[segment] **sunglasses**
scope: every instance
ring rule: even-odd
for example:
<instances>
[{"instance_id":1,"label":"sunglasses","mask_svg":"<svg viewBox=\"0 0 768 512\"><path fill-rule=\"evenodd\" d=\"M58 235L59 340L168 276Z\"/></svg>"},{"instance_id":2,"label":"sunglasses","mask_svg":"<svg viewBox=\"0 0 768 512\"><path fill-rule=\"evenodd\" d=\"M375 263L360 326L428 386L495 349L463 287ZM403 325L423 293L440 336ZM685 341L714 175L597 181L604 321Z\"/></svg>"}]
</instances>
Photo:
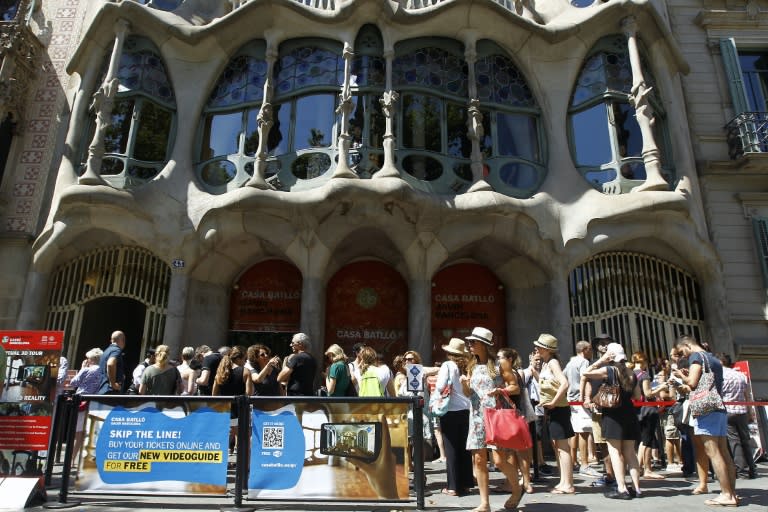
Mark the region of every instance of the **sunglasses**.
<instances>
[{"instance_id":1,"label":"sunglasses","mask_svg":"<svg viewBox=\"0 0 768 512\"><path fill-rule=\"evenodd\" d=\"M259 352L258 357L269 357L269 354L265 353L260 353Z\"/></svg>"}]
</instances>

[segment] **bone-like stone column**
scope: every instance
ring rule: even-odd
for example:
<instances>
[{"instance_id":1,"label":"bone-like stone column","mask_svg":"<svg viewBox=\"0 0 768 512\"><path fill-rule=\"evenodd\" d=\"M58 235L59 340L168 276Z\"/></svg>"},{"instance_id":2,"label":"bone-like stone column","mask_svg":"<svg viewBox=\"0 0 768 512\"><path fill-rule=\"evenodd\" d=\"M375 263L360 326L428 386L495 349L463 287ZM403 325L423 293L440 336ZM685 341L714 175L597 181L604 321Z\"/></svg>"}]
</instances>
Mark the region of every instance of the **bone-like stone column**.
<instances>
[{"instance_id":1,"label":"bone-like stone column","mask_svg":"<svg viewBox=\"0 0 768 512\"><path fill-rule=\"evenodd\" d=\"M252 176L246 183L247 186L264 190L273 189L275 188L266 182L265 175L267 164L267 142L270 131L274 123L274 115L272 101L274 88L273 85L273 75L277 54L273 48L269 48L266 55L267 71L264 87L262 104L257 119L257 130L259 138L254 165L254 171Z\"/></svg>"},{"instance_id":2,"label":"bone-like stone column","mask_svg":"<svg viewBox=\"0 0 768 512\"><path fill-rule=\"evenodd\" d=\"M93 101L90 108L96 113L96 129L88 151L88 156L85 173L79 178L79 183L88 185L105 184L105 182L100 176L101 165L105 149L104 141L106 129L110 126L113 106L119 83L117 76L119 64L122 54L125 38L129 28L129 23L123 19L119 19L115 25L115 40L108 70L103 83L93 95Z\"/></svg>"},{"instance_id":3,"label":"bone-like stone column","mask_svg":"<svg viewBox=\"0 0 768 512\"><path fill-rule=\"evenodd\" d=\"M634 16L628 16L622 20L621 25L627 39L628 49L633 77L633 83L630 95L630 101L636 112L636 118L641 131L643 142L642 155L646 171L646 181L641 185L633 189L633 192L652 190L669 190L669 185L661 175L660 154L653 134L654 110L647 97L653 89L646 86L637 44L637 23Z\"/></svg>"},{"instance_id":4,"label":"bone-like stone column","mask_svg":"<svg viewBox=\"0 0 768 512\"><path fill-rule=\"evenodd\" d=\"M471 152L470 157L473 183L467 192L486 191L493 189L483 178L483 159L480 147L480 141L484 135L483 116L480 110L480 101L478 96L475 72L475 64L477 59L476 40L474 36L465 38L465 59L468 71L468 97L469 95L467 114L467 135L471 143Z\"/></svg>"},{"instance_id":5,"label":"bone-like stone column","mask_svg":"<svg viewBox=\"0 0 768 512\"><path fill-rule=\"evenodd\" d=\"M381 169L373 175L372 179L395 177L400 177L400 173L394 164L395 160L395 136L393 130L394 116L396 104L399 99L399 95L392 87L392 72L394 53L393 49L389 48L385 50L384 55L386 62L386 82L385 91L380 101L385 119L385 133L383 138L384 158L384 163Z\"/></svg>"},{"instance_id":6,"label":"bone-like stone column","mask_svg":"<svg viewBox=\"0 0 768 512\"><path fill-rule=\"evenodd\" d=\"M344 81L339 98L339 105L335 112L341 116L340 136L337 143L338 157L337 165L332 177L335 178L358 178L357 174L350 169L348 162L352 136L349 133L349 119L355 107L352 97L350 85L351 77L351 64L354 54L350 43L345 43L343 51L344 65Z\"/></svg>"}]
</instances>

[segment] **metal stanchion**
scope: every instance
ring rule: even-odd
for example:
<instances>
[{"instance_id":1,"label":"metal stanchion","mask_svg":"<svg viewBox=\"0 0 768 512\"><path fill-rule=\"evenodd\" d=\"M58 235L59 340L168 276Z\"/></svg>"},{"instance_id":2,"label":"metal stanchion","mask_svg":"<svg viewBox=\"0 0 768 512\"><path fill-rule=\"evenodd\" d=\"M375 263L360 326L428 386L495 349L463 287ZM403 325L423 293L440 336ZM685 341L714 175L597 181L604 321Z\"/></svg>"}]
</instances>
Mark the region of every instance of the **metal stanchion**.
<instances>
[{"instance_id":1,"label":"metal stanchion","mask_svg":"<svg viewBox=\"0 0 768 512\"><path fill-rule=\"evenodd\" d=\"M416 508L419 510L425 510L425 491L424 480L425 474L424 470L423 435L423 411L424 401L423 397L416 395L413 399L413 439L414 481L414 489L416 493Z\"/></svg>"},{"instance_id":2,"label":"metal stanchion","mask_svg":"<svg viewBox=\"0 0 768 512\"><path fill-rule=\"evenodd\" d=\"M44 485L47 487L51 485L51 481L54 464L58 459L58 455L63 444L62 439L65 432L61 427L68 424L67 415L69 409L64 405L67 391L65 393L58 395L55 410L55 414L53 420L44 475Z\"/></svg>"},{"instance_id":3,"label":"metal stanchion","mask_svg":"<svg viewBox=\"0 0 768 512\"><path fill-rule=\"evenodd\" d=\"M76 426L79 406L81 399L79 395L73 394L68 396L62 404L66 407L66 412L63 416L67 419L65 424L67 434L65 454L58 502L48 502L43 504L43 508L55 509L70 508L81 505L81 501L73 501L67 502L74 443L76 435Z\"/></svg>"},{"instance_id":4,"label":"metal stanchion","mask_svg":"<svg viewBox=\"0 0 768 512\"><path fill-rule=\"evenodd\" d=\"M234 405L238 413L237 445L236 460L234 502L233 506L226 506L219 509L223 512L249 512L255 509L252 507L243 507L243 493L247 489L246 480L249 472L250 432L250 410L248 397L244 395L236 396Z\"/></svg>"}]
</instances>

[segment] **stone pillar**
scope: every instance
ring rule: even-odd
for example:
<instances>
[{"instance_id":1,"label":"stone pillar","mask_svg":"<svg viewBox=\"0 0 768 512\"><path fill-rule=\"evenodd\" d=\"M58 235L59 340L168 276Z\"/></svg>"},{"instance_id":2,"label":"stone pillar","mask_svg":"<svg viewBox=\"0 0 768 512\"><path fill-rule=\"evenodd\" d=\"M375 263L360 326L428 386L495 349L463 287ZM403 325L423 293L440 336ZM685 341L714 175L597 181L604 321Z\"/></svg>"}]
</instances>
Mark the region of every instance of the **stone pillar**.
<instances>
[{"instance_id":1,"label":"stone pillar","mask_svg":"<svg viewBox=\"0 0 768 512\"><path fill-rule=\"evenodd\" d=\"M331 341L335 343L335 340L324 340L325 312L325 287L320 277L304 276L302 282L301 313L301 318L300 329L310 337L311 343L310 353L316 358L319 363L323 363L323 353L326 342Z\"/></svg>"},{"instance_id":2,"label":"stone pillar","mask_svg":"<svg viewBox=\"0 0 768 512\"><path fill-rule=\"evenodd\" d=\"M551 322L550 333L557 337L559 342L559 352L562 364L564 365L570 357L574 355L571 327L570 301L568 287L567 272L564 270L553 275L550 284L550 312Z\"/></svg>"},{"instance_id":3,"label":"stone pillar","mask_svg":"<svg viewBox=\"0 0 768 512\"><path fill-rule=\"evenodd\" d=\"M431 280L420 277L409 282L409 313L408 344L409 348L418 352L422 357L426 365L432 360L431 321Z\"/></svg>"},{"instance_id":4,"label":"stone pillar","mask_svg":"<svg viewBox=\"0 0 768 512\"><path fill-rule=\"evenodd\" d=\"M479 109L480 101L478 97L474 66L477 58L476 47L476 41L474 36L465 40L465 58L468 68L468 95L469 93L467 126L468 130L467 135L471 142L472 149L470 157L473 183L468 192L473 192L485 190L492 190L491 186L484 180L483 173L483 159L480 147L480 141L484 136L484 129L482 124L483 116Z\"/></svg>"},{"instance_id":5,"label":"stone pillar","mask_svg":"<svg viewBox=\"0 0 768 512\"><path fill-rule=\"evenodd\" d=\"M628 48L633 78L633 83L630 95L630 102L635 109L637 121L641 131L643 142L642 155L646 171L646 182L633 189L633 193L648 190L668 190L669 186L661 174L660 153L655 140L652 128L654 120L654 110L647 97L653 89L646 86L637 44L637 24L634 16L628 16L622 20L621 24L628 43Z\"/></svg>"},{"instance_id":6,"label":"stone pillar","mask_svg":"<svg viewBox=\"0 0 768 512\"><path fill-rule=\"evenodd\" d=\"M45 322L46 304L48 296L50 283L50 274L34 271L30 271L27 276L27 280L22 299L21 308L17 322L17 329L22 330L39 330L45 328Z\"/></svg>"},{"instance_id":7,"label":"stone pillar","mask_svg":"<svg viewBox=\"0 0 768 512\"><path fill-rule=\"evenodd\" d=\"M93 95L93 101L90 108L96 113L96 127L93 139L89 147L89 151L85 173L79 179L80 184L94 185L107 183L100 176L101 163L105 151L104 142L106 129L110 126L114 99L117 93L119 82L117 75L125 38L130 25L125 19L119 19L115 25L115 40L108 70L103 83Z\"/></svg>"},{"instance_id":8,"label":"stone pillar","mask_svg":"<svg viewBox=\"0 0 768 512\"><path fill-rule=\"evenodd\" d=\"M337 144L338 156L337 166L333 173L333 178L358 178L357 174L350 169L348 163L349 155L349 151L351 144L351 136L349 133L349 120L355 106L352 97L350 85L351 77L351 63L354 56L351 45L345 42L343 51L344 65L344 81L341 92L339 95L339 105L335 112L341 116L341 123L340 132Z\"/></svg>"},{"instance_id":9,"label":"stone pillar","mask_svg":"<svg viewBox=\"0 0 768 512\"><path fill-rule=\"evenodd\" d=\"M169 289L168 302L163 343L170 347L171 353L175 354L180 352L183 347L185 338L184 335L186 308L189 286L189 278L188 274L178 271L172 271Z\"/></svg>"},{"instance_id":10,"label":"stone pillar","mask_svg":"<svg viewBox=\"0 0 768 512\"><path fill-rule=\"evenodd\" d=\"M381 178L400 177L400 173L395 164L395 136L393 130L394 116L396 104L399 99L398 93L392 89L392 71L394 52L393 48L387 48L384 53L386 64L386 82L385 91L380 101L385 119L385 133L383 138L384 158L384 163L381 169L373 175L373 179Z\"/></svg>"},{"instance_id":11,"label":"stone pillar","mask_svg":"<svg viewBox=\"0 0 768 512\"><path fill-rule=\"evenodd\" d=\"M273 93L273 78L274 66L277 57L277 53L271 46L267 51L266 57L267 67L267 72L264 87L262 104L257 119L257 129L259 138L253 175L246 184L247 186L264 190L274 188L265 181L265 173L267 165L267 140L272 126L274 122L272 101Z\"/></svg>"}]
</instances>

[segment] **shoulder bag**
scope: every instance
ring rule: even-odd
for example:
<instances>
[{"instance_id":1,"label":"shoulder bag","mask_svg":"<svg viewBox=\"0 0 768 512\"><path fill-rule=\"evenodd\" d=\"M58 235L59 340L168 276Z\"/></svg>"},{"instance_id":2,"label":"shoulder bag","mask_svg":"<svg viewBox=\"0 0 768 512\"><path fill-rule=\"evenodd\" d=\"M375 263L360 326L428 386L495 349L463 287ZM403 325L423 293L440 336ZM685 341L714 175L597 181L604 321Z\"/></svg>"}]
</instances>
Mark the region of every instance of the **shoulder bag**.
<instances>
[{"instance_id":1,"label":"shoulder bag","mask_svg":"<svg viewBox=\"0 0 768 512\"><path fill-rule=\"evenodd\" d=\"M450 403L450 396L452 388L451 378L449 373L447 384L440 393L436 388L430 396L429 405L429 411L432 416L440 417L445 415L448 411Z\"/></svg>"},{"instance_id":2,"label":"shoulder bag","mask_svg":"<svg viewBox=\"0 0 768 512\"><path fill-rule=\"evenodd\" d=\"M516 450L526 450L532 448L532 441L527 421L516 408L509 398L505 390L497 399L495 408L484 408L484 421L486 444L499 448L504 448ZM502 408L502 400L506 402L507 408Z\"/></svg>"},{"instance_id":3,"label":"shoulder bag","mask_svg":"<svg viewBox=\"0 0 768 512\"><path fill-rule=\"evenodd\" d=\"M689 394L690 409L690 413L694 418L705 415L718 410L724 410L724 406L722 398L716 389L714 375L710 367L707 354L702 354L702 374L695 389Z\"/></svg>"},{"instance_id":4,"label":"shoulder bag","mask_svg":"<svg viewBox=\"0 0 768 512\"><path fill-rule=\"evenodd\" d=\"M596 394L592 399L593 403L602 408L615 408L619 406L621 389L616 374L615 374L618 370L610 366L606 368L607 373L607 377L606 381L602 383Z\"/></svg>"}]
</instances>

